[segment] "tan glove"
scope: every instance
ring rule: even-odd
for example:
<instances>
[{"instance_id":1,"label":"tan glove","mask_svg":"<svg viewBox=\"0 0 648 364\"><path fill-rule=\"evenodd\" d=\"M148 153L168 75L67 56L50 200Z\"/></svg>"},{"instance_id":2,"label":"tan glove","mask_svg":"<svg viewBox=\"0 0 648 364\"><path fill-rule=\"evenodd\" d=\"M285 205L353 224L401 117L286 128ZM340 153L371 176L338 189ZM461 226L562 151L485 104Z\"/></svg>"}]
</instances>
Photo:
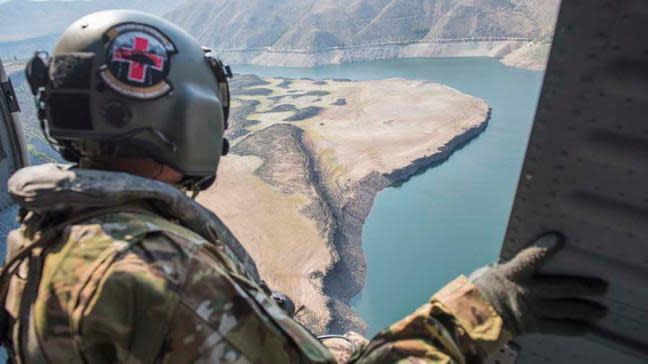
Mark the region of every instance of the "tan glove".
<instances>
[{"instance_id":1,"label":"tan glove","mask_svg":"<svg viewBox=\"0 0 648 364\"><path fill-rule=\"evenodd\" d=\"M506 326L515 336L533 332L563 335L584 335L591 327L591 323L605 316L607 308L583 297L603 296L607 289L607 283L598 278L555 275L537 275L537 270L564 245L562 235L552 233L540 237L534 244L518 253L514 258L507 262L482 268L474 272L470 278L503 319Z\"/></svg>"}]
</instances>

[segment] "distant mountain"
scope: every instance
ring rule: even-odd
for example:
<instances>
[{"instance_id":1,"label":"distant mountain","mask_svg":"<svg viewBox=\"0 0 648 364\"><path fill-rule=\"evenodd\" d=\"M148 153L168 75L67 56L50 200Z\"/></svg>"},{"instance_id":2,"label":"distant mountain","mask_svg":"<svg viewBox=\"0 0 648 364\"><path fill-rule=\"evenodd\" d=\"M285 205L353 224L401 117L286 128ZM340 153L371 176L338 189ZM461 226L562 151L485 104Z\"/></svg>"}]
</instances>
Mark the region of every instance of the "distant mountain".
<instances>
[{"instance_id":1,"label":"distant mountain","mask_svg":"<svg viewBox=\"0 0 648 364\"><path fill-rule=\"evenodd\" d=\"M559 0L164 0L55 0L43 1L12 0L0 3L0 51L3 55L23 57L30 54L32 49L49 49L58 34L77 18L94 11L115 8L140 9L165 16L190 32L204 44L216 49L226 61L233 63L251 63L300 66L389 58L414 57L490 56L500 58L506 64L536 69L543 68L554 26Z\"/></svg>"},{"instance_id":2,"label":"distant mountain","mask_svg":"<svg viewBox=\"0 0 648 364\"><path fill-rule=\"evenodd\" d=\"M243 1L221 0L189 0L165 16L189 31L207 45L220 50L234 61L250 61L254 63L290 64L291 60L297 63L334 63L361 59L388 58L403 56L433 56L454 55L488 55L502 57L529 42L543 43L551 39L560 0L249 0ZM472 49L466 44L452 48L448 43L489 42L484 49ZM379 47L378 51L358 53L356 47ZM410 47L414 44L427 44L427 46ZM292 54L289 56L276 56L277 53ZM442 48L429 44L445 44ZM311 53L311 57L298 56ZM404 53L402 48L409 46Z\"/></svg>"},{"instance_id":3,"label":"distant mountain","mask_svg":"<svg viewBox=\"0 0 648 364\"><path fill-rule=\"evenodd\" d=\"M135 9L148 11L157 14L165 14L185 0L166 0L162 1L152 0L113 0L43 1L12 0L0 3L0 42L19 41L34 38L41 38L49 35L61 33L65 28L75 20L89 13L100 10L113 9Z\"/></svg>"},{"instance_id":4,"label":"distant mountain","mask_svg":"<svg viewBox=\"0 0 648 364\"><path fill-rule=\"evenodd\" d=\"M27 39L5 42L0 42L0 55L5 59L11 59L16 57L22 59L32 56L36 50L45 50L49 51L52 49L58 38L58 34L51 34L49 35L41 36Z\"/></svg>"}]
</instances>

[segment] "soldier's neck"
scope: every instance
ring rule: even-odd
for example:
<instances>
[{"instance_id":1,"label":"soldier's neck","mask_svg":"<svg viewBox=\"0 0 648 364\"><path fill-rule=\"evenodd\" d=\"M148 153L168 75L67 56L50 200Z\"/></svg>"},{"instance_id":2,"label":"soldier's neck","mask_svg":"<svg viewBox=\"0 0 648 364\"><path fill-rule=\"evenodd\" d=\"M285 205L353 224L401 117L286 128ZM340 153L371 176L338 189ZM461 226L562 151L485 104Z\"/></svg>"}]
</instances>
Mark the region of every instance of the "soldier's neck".
<instances>
[{"instance_id":1,"label":"soldier's neck","mask_svg":"<svg viewBox=\"0 0 648 364\"><path fill-rule=\"evenodd\" d=\"M167 165L159 163L149 158L120 158L102 159L102 160L82 158L78 167L85 169L97 169L101 170L125 172L142 177L154 179L163 182L171 184L177 184L182 180L183 176L180 172Z\"/></svg>"}]
</instances>

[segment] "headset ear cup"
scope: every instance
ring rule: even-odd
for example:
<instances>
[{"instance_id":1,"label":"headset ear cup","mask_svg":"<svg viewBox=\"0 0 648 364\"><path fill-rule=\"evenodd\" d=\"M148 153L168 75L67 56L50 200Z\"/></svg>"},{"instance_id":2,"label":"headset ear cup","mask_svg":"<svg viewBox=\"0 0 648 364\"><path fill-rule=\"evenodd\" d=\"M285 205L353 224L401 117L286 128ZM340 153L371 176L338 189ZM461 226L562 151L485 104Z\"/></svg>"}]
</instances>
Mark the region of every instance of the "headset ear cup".
<instances>
[{"instance_id":1,"label":"headset ear cup","mask_svg":"<svg viewBox=\"0 0 648 364\"><path fill-rule=\"evenodd\" d=\"M224 156L228 154L230 149L230 145L229 141L225 138L223 138L222 153L221 155Z\"/></svg>"},{"instance_id":2,"label":"headset ear cup","mask_svg":"<svg viewBox=\"0 0 648 364\"><path fill-rule=\"evenodd\" d=\"M31 89L33 95L38 95L39 90L47 85L48 77L48 67L37 52L26 65L26 77Z\"/></svg>"},{"instance_id":3,"label":"headset ear cup","mask_svg":"<svg viewBox=\"0 0 648 364\"><path fill-rule=\"evenodd\" d=\"M227 130L229 126L228 117L229 119L230 103L230 94L229 85L227 81L225 79L224 86L221 83L221 99L223 103L224 127L225 130Z\"/></svg>"}]
</instances>

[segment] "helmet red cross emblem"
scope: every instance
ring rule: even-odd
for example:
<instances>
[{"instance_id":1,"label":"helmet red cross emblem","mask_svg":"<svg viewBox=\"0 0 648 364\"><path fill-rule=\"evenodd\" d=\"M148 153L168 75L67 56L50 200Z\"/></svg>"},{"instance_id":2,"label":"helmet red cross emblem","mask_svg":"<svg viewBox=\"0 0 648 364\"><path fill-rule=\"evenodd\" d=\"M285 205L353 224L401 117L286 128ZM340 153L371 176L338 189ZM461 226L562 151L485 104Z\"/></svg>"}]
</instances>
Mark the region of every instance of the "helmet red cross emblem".
<instances>
[{"instance_id":1,"label":"helmet red cross emblem","mask_svg":"<svg viewBox=\"0 0 648 364\"><path fill-rule=\"evenodd\" d=\"M149 41L147 38L141 37L134 37L134 48L117 48L114 54L114 60L117 61L129 63L128 76L128 80L144 84L146 73L149 67L162 72L164 65L164 57L151 53L147 52Z\"/></svg>"}]
</instances>

